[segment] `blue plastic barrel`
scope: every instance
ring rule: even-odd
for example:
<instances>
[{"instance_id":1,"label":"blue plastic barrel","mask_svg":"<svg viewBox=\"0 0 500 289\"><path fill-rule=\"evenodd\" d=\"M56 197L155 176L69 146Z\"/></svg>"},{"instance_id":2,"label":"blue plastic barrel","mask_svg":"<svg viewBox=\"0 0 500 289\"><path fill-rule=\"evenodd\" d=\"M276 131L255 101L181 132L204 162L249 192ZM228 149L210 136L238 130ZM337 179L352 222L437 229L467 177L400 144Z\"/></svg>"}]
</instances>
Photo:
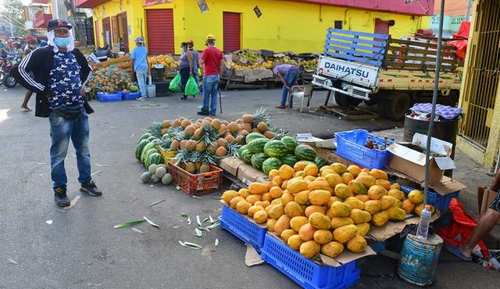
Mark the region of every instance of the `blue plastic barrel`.
<instances>
[{"instance_id":1,"label":"blue plastic barrel","mask_svg":"<svg viewBox=\"0 0 500 289\"><path fill-rule=\"evenodd\" d=\"M410 283L420 286L427 286L432 284L433 282L439 259L440 252L442 247L443 241L438 235L434 234L426 240L415 236L416 235L408 235L404 242L401 253L401 257L398 274L402 279Z\"/></svg>"}]
</instances>

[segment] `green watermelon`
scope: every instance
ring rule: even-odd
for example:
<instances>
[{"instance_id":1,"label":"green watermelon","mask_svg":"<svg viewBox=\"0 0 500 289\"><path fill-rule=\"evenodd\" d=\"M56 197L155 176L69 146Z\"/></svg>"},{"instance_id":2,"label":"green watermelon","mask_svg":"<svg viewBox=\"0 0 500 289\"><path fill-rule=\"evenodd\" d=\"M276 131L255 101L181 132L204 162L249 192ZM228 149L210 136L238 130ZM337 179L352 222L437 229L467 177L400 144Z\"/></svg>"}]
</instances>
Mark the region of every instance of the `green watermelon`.
<instances>
[{"instance_id":1,"label":"green watermelon","mask_svg":"<svg viewBox=\"0 0 500 289\"><path fill-rule=\"evenodd\" d=\"M145 139L144 139L140 141L137 146L136 149L135 153L136 159L140 160L141 155L144 148L149 142Z\"/></svg>"},{"instance_id":2,"label":"green watermelon","mask_svg":"<svg viewBox=\"0 0 500 289\"><path fill-rule=\"evenodd\" d=\"M262 166L262 170L267 176L272 169L277 169L277 170L281 167L282 163L279 159L275 158L269 158L263 162Z\"/></svg>"},{"instance_id":3,"label":"green watermelon","mask_svg":"<svg viewBox=\"0 0 500 289\"><path fill-rule=\"evenodd\" d=\"M155 140L154 140L145 145L145 146L142 150L140 159L141 161L141 163L145 163L146 153L149 150L156 147L156 145L160 142Z\"/></svg>"},{"instance_id":4,"label":"green watermelon","mask_svg":"<svg viewBox=\"0 0 500 289\"><path fill-rule=\"evenodd\" d=\"M286 155L287 153L287 149L285 145L279 140L272 140L268 142L267 142L264 147L264 151L267 155L271 157L280 158Z\"/></svg>"},{"instance_id":5,"label":"green watermelon","mask_svg":"<svg viewBox=\"0 0 500 289\"><path fill-rule=\"evenodd\" d=\"M264 153L257 153L251 157L251 163L254 168L259 170L263 170L262 169L263 162L267 160L268 158L268 156Z\"/></svg>"},{"instance_id":6,"label":"green watermelon","mask_svg":"<svg viewBox=\"0 0 500 289\"><path fill-rule=\"evenodd\" d=\"M147 132L141 136L138 141L138 143L139 143L143 140L147 139L152 136L149 132Z\"/></svg>"},{"instance_id":7,"label":"green watermelon","mask_svg":"<svg viewBox=\"0 0 500 289\"><path fill-rule=\"evenodd\" d=\"M297 157L295 155L289 154L282 158L281 159L282 163L285 164L290 165L288 166L294 167L295 163L299 161Z\"/></svg>"},{"instance_id":8,"label":"green watermelon","mask_svg":"<svg viewBox=\"0 0 500 289\"><path fill-rule=\"evenodd\" d=\"M318 167L318 168L322 168L322 167L327 165L329 163L326 160L318 156L317 156L314 161Z\"/></svg>"},{"instance_id":9,"label":"green watermelon","mask_svg":"<svg viewBox=\"0 0 500 289\"><path fill-rule=\"evenodd\" d=\"M241 159L241 156L243 152L243 151L247 150L247 149L246 145L244 145L240 147L237 152L238 155Z\"/></svg>"},{"instance_id":10,"label":"green watermelon","mask_svg":"<svg viewBox=\"0 0 500 289\"><path fill-rule=\"evenodd\" d=\"M248 149L244 149L240 154L239 152L239 158L243 160L244 162L248 164L251 163L251 158L253 155Z\"/></svg>"},{"instance_id":11,"label":"green watermelon","mask_svg":"<svg viewBox=\"0 0 500 289\"><path fill-rule=\"evenodd\" d=\"M252 141L259 138L266 138L265 136L257 132L251 132L253 133L249 133L246 137L245 140L248 145L251 141Z\"/></svg>"},{"instance_id":12,"label":"green watermelon","mask_svg":"<svg viewBox=\"0 0 500 289\"><path fill-rule=\"evenodd\" d=\"M263 152L265 144L270 141L266 138L258 138L254 140L253 140L249 143L246 145L248 150L253 154Z\"/></svg>"},{"instance_id":13,"label":"green watermelon","mask_svg":"<svg viewBox=\"0 0 500 289\"><path fill-rule=\"evenodd\" d=\"M163 158L160 153L156 152L154 152L148 156L148 167L153 164L159 165L160 164L164 163Z\"/></svg>"},{"instance_id":14,"label":"green watermelon","mask_svg":"<svg viewBox=\"0 0 500 289\"><path fill-rule=\"evenodd\" d=\"M290 153L294 153L297 145L295 138L288 136L284 136L281 140L281 141L285 146L286 147L288 152Z\"/></svg>"},{"instance_id":15,"label":"green watermelon","mask_svg":"<svg viewBox=\"0 0 500 289\"><path fill-rule=\"evenodd\" d=\"M295 150L295 155L297 156L299 160L303 160L314 161L316 157L317 156L315 151L311 146L303 144L299 145L298 145Z\"/></svg>"}]
</instances>

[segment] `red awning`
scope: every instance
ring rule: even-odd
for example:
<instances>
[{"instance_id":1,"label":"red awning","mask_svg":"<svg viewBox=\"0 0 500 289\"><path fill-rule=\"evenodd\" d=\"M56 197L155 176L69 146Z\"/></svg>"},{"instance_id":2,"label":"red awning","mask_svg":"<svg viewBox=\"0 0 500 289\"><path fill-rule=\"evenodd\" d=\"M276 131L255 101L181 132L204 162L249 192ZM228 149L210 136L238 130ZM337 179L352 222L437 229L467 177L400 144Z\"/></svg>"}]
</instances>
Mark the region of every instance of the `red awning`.
<instances>
[{"instance_id":1,"label":"red awning","mask_svg":"<svg viewBox=\"0 0 500 289\"><path fill-rule=\"evenodd\" d=\"M106 2L111 1L109 0L75 0L75 4L77 8L93 8Z\"/></svg>"}]
</instances>

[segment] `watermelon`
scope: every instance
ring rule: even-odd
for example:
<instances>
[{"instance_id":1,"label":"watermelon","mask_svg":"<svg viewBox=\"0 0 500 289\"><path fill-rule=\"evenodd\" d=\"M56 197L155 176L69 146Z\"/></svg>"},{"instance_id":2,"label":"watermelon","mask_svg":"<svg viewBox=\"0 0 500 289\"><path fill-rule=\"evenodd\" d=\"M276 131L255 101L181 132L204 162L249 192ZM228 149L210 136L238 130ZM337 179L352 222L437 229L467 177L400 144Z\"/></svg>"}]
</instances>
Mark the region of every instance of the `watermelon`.
<instances>
[{"instance_id":1,"label":"watermelon","mask_svg":"<svg viewBox=\"0 0 500 289\"><path fill-rule=\"evenodd\" d=\"M263 152L265 144L269 141L267 138L258 138L254 140L253 140L249 143L246 145L248 150L253 154Z\"/></svg>"},{"instance_id":2,"label":"watermelon","mask_svg":"<svg viewBox=\"0 0 500 289\"><path fill-rule=\"evenodd\" d=\"M136 149L135 153L136 159L140 160L141 155L144 148L149 142L145 139L144 139L140 141L137 146Z\"/></svg>"},{"instance_id":3,"label":"watermelon","mask_svg":"<svg viewBox=\"0 0 500 289\"><path fill-rule=\"evenodd\" d=\"M281 159L282 163L285 164L290 165L288 166L294 167L295 163L298 162L298 158L294 155L293 154L289 154L282 158Z\"/></svg>"},{"instance_id":4,"label":"watermelon","mask_svg":"<svg viewBox=\"0 0 500 289\"><path fill-rule=\"evenodd\" d=\"M241 159L241 156L243 152L243 151L247 150L247 149L246 145L244 145L240 147L237 152L237 154Z\"/></svg>"},{"instance_id":5,"label":"watermelon","mask_svg":"<svg viewBox=\"0 0 500 289\"><path fill-rule=\"evenodd\" d=\"M262 166L264 161L268 159L268 156L264 153L257 153L251 157L251 163L254 168L260 170L262 170Z\"/></svg>"},{"instance_id":6,"label":"watermelon","mask_svg":"<svg viewBox=\"0 0 500 289\"><path fill-rule=\"evenodd\" d=\"M251 141L252 141L259 138L266 138L265 136L261 134L256 132L251 132L253 133L249 133L246 137L245 140L248 145Z\"/></svg>"},{"instance_id":7,"label":"watermelon","mask_svg":"<svg viewBox=\"0 0 500 289\"><path fill-rule=\"evenodd\" d=\"M243 160L244 162L248 164L251 163L251 158L253 155L248 149L244 149L240 154L239 152L239 158Z\"/></svg>"},{"instance_id":8,"label":"watermelon","mask_svg":"<svg viewBox=\"0 0 500 289\"><path fill-rule=\"evenodd\" d=\"M146 169L147 167L148 169L151 164L150 161L153 159L150 159L150 156L156 153L160 154L156 148L150 148L146 153L145 158L143 163Z\"/></svg>"},{"instance_id":9,"label":"watermelon","mask_svg":"<svg viewBox=\"0 0 500 289\"><path fill-rule=\"evenodd\" d=\"M147 132L141 136L138 141L138 143L139 143L143 140L147 139L152 136L149 132Z\"/></svg>"},{"instance_id":10,"label":"watermelon","mask_svg":"<svg viewBox=\"0 0 500 289\"><path fill-rule=\"evenodd\" d=\"M267 155L271 157L280 158L286 155L287 153L287 149L285 145L279 140L272 140L268 142L267 142L264 147L264 151Z\"/></svg>"},{"instance_id":11,"label":"watermelon","mask_svg":"<svg viewBox=\"0 0 500 289\"><path fill-rule=\"evenodd\" d=\"M314 161L316 157L317 156L315 151L311 146L302 144L300 145L298 145L295 150L295 154L298 158L299 160L303 160Z\"/></svg>"},{"instance_id":12,"label":"watermelon","mask_svg":"<svg viewBox=\"0 0 500 289\"><path fill-rule=\"evenodd\" d=\"M279 159L275 158L269 158L263 162L262 166L262 170L267 176L271 170L274 169L278 170L281 167L282 163Z\"/></svg>"},{"instance_id":13,"label":"watermelon","mask_svg":"<svg viewBox=\"0 0 500 289\"><path fill-rule=\"evenodd\" d=\"M322 168L322 167L327 165L329 163L326 160L318 156L317 156L314 161L318 167L318 168Z\"/></svg>"},{"instance_id":14,"label":"watermelon","mask_svg":"<svg viewBox=\"0 0 500 289\"><path fill-rule=\"evenodd\" d=\"M149 150L156 147L157 143L158 143L159 143L159 139L158 142L156 141L152 141L145 145L145 146L142 150L140 158L141 162L141 163L145 163L146 153Z\"/></svg>"},{"instance_id":15,"label":"watermelon","mask_svg":"<svg viewBox=\"0 0 500 289\"><path fill-rule=\"evenodd\" d=\"M290 153L294 153L297 145L295 138L288 136L284 136L281 140L281 141L285 146L286 147L288 152Z\"/></svg>"},{"instance_id":16,"label":"watermelon","mask_svg":"<svg viewBox=\"0 0 500 289\"><path fill-rule=\"evenodd\" d=\"M163 157L157 152L153 152L153 153L149 155L148 160L148 166L154 164L158 165L163 163Z\"/></svg>"}]
</instances>

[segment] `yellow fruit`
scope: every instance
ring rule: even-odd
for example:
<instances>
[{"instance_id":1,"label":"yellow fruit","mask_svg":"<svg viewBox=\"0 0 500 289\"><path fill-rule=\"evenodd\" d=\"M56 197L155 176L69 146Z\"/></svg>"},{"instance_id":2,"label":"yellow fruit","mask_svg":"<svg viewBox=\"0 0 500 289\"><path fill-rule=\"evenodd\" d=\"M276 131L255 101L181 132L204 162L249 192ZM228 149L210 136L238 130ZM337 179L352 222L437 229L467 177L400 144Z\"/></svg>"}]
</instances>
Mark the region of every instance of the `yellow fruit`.
<instances>
[{"instance_id":1,"label":"yellow fruit","mask_svg":"<svg viewBox=\"0 0 500 289\"><path fill-rule=\"evenodd\" d=\"M345 165L341 163L336 162L336 163L331 164L330 166L337 174L342 175L347 169Z\"/></svg>"},{"instance_id":2,"label":"yellow fruit","mask_svg":"<svg viewBox=\"0 0 500 289\"><path fill-rule=\"evenodd\" d=\"M281 187L281 189L285 190L286 189L288 184L288 180L284 180L286 181L283 181L280 187Z\"/></svg>"},{"instance_id":3,"label":"yellow fruit","mask_svg":"<svg viewBox=\"0 0 500 289\"><path fill-rule=\"evenodd\" d=\"M249 190L245 188L243 188L239 190L239 195L244 198L246 199L250 194Z\"/></svg>"},{"instance_id":4,"label":"yellow fruit","mask_svg":"<svg viewBox=\"0 0 500 289\"><path fill-rule=\"evenodd\" d=\"M283 193L282 189L278 186L274 186L276 187L272 187L269 192L271 197L274 199L280 198L281 197Z\"/></svg>"},{"instance_id":5,"label":"yellow fruit","mask_svg":"<svg viewBox=\"0 0 500 289\"><path fill-rule=\"evenodd\" d=\"M304 181L306 181L308 185L312 182L316 180L316 177L314 176L305 176L304 179Z\"/></svg>"},{"instance_id":6,"label":"yellow fruit","mask_svg":"<svg viewBox=\"0 0 500 289\"><path fill-rule=\"evenodd\" d=\"M315 180L308 184L308 189L312 191L313 190L326 190L330 191L332 189L329 184L325 179L320 177L321 178L316 178Z\"/></svg>"},{"instance_id":7,"label":"yellow fruit","mask_svg":"<svg viewBox=\"0 0 500 289\"><path fill-rule=\"evenodd\" d=\"M378 169L373 169L368 173L376 179L381 179L388 180L388 176L386 172L382 170Z\"/></svg>"},{"instance_id":8,"label":"yellow fruit","mask_svg":"<svg viewBox=\"0 0 500 289\"><path fill-rule=\"evenodd\" d=\"M343 244L342 244L338 242L333 241L326 244L321 247L321 252L322 254L327 256L333 258L339 255L343 252L344 248Z\"/></svg>"},{"instance_id":9,"label":"yellow fruit","mask_svg":"<svg viewBox=\"0 0 500 289\"><path fill-rule=\"evenodd\" d=\"M368 223L364 223L356 225L358 230L358 235L363 236L364 236L369 232L370 228L370 224Z\"/></svg>"},{"instance_id":10,"label":"yellow fruit","mask_svg":"<svg viewBox=\"0 0 500 289\"><path fill-rule=\"evenodd\" d=\"M279 170L279 175L283 180L287 180L292 178L295 172L293 168L287 165L282 165Z\"/></svg>"},{"instance_id":11,"label":"yellow fruit","mask_svg":"<svg viewBox=\"0 0 500 289\"><path fill-rule=\"evenodd\" d=\"M279 219L284 213L284 209L282 204L277 204L275 205L271 205L267 208L270 208L268 212L268 216L273 219Z\"/></svg>"},{"instance_id":12,"label":"yellow fruit","mask_svg":"<svg viewBox=\"0 0 500 289\"><path fill-rule=\"evenodd\" d=\"M414 210L415 208L415 204L414 204L408 199L407 199L403 201L402 205L402 209L404 209L407 214L411 214Z\"/></svg>"},{"instance_id":13,"label":"yellow fruit","mask_svg":"<svg viewBox=\"0 0 500 289\"><path fill-rule=\"evenodd\" d=\"M262 201L270 201L268 202L272 201L272 197L270 193L266 193L262 194Z\"/></svg>"},{"instance_id":14,"label":"yellow fruit","mask_svg":"<svg viewBox=\"0 0 500 289\"><path fill-rule=\"evenodd\" d=\"M310 164L310 162L306 161L300 161L296 163L295 162L294 169L296 172L299 171L303 171L308 164Z\"/></svg>"},{"instance_id":15,"label":"yellow fruit","mask_svg":"<svg viewBox=\"0 0 500 289\"><path fill-rule=\"evenodd\" d=\"M337 217L349 217L352 209L349 205L342 202L336 201L338 202L334 202L328 211L327 214L330 218Z\"/></svg>"},{"instance_id":16,"label":"yellow fruit","mask_svg":"<svg viewBox=\"0 0 500 289\"><path fill-rule=\"evenodd\" d=\"M378 200L370 200L365 202L365 206L364 210L370 213L372 216L382 210L381 202Z\"/></svg>"},{"instance_id":17,"label":"yellow fruit","mask_svg":"<svg viewBox=\"0 0 500 289\"><path fill-rule=\"evenodd\" d=\"M308 164L304 169L304 172L306 176L317 176L319 171L319 170L316 164L310 163L312 164Z\"/></svg>"},{"instance_id":18,"label":"yellow fruit","mask_svg":"<svg viewBox=\"0 0 500 289\"><path fill-rule=\"evenodd\" d=\"M321 248L319 244L318 244L314 241L308 241L303 243L302 243L299 250L301 255L302 255L307 258L312 258L317 255L319 254Z\"/></svg>"},{"instance_id":19,"label":"yellow fruit","mask_svg":"<svg viewBox=\"0 0 500 289\"><path fill-rule=\"evenodd\" d=\"M266 223L267 219L267 214L265 210L260 210L254 213L253 217L256 223L261 224Z\"/></svg>"},{"instance_id":20,"label":"yellow fruit","mask_svg":"<svg viewBox=\"0 0 500 289\"><path fill-rule=\"evenodd\" d=\"M333 217L331 220L331 225L333 229L352 224L354 224L354 223L352 219L348 217Z\"/></svg>"},{"instance_id":21,"label":"yellow fruit","mask_svg":"<svg viewBox=\"0 0 500 289\"><path fill-rule=\"evenodd\" d=\"M256 204L256 202L261 201L262 197L261 195L248 195L250 196L246 197L247 202L249 202L251 204Z\"/></svg>"},{"instance_id":22,"label":"yellow fruit","mask_svg":"<svg viewBox=\"0 0 500 289\"><path fill-rule=\"evenodd\" d=\"M233 198L238 196L238 192L237 192L233 190L227 190L229 191L225 191L222 196L223 201L227 204L231 203L230 202Z\"/></svg>"},{"instance_id":23,"label":"yellow fruit","mask_svg":"<svg viewBox=\"0 0 500 289\"><path fill-rule=\"evenodd\" d=\"M303 216L303 210L301 206L297 203L293 201L289 201L285 206L284 211L286 215L290 218L292 218L298 216Z\"/></svg>"},{"instance_id":24,"label":"yellow fruit","mask_svg":"<svg viewBox=\"0 0 500 289\"><path fill-rule=\"evenodd\" d=\"M328 208L330 208L333 203L337 201L343 202L341 201L343 200L335 196L331 196L333 197L330 197L330 199L327 205Z\"/></svg>"},{"instance_id":25,"label":"yellow fruit","mask_svg":"<svg viewBox=\"0 0 500 289\"><path fill-rule=\"evenodd\" d=\"M308 203L309 201L309 190L306 190L295 194L294 197L294 201L301 205L304 205Z\"/></svg>"},{"instance_id":26,"label":"yellow fruit","mask_svg":"<svg viewBox=\"0 0 500 289\"><path fill-rule=\"evenodd\" d=\"M362 184L356 181L353 181L349 183L348 187L351 194L356 195L363 194L361 195L366 195L367 193L367 188Z\"/></svg>"},{"instance_id":27,"label":"yellow fruit","mask_svg":"<svg viewBox=\"0 0 500 289\"><path fill-rule=\"evenodd\" d=\"M327 216L321 213L318 212L312 213L309 218L309 222L313 227L317 229L328 230L331 226L331 219Z\"/></svg>"},{"instance_id":28,"label":"yellow fruit","mask_svg":"<svg viewBox=\"0 0 500 289\"><path fill-rule=\"evenodd\" d=\"M421 205L416 206L414 211L416 215L420 216L422 211L425 206L424 204L419 204ZM435 209L434 207L429 205L431 210L432 215L433 214L435 213Z\"/></svg>"},{"instance_id":29,"label":"yellow fruit","mask_svg":"<svg viewBox=\"0 0 500 289\"><path fill-rule=\"evenodd\" d=\"M371 186L375 185L376 181L376 179L372 176L368 174L361 172L355 180L360 183L364 185L366 188L370 188Z\"/></svg>"},{"instance_id":30,"label":"yellow fruit","mask_svg":"<svg viewBox=\"0 0 500 289\"><path fill-rule=\"evenodd\" d=\"M307 190L308 184L306 181L300 178L294 178L287 181L287 190L292 194L298 193L298 192L302 191Z\"/></svg>"},{"instance_id":31,"label":"yellow fruit","mask_svg":"<svg viewBox=\"0 0 500 289\"><path fill-rule=\"evenodd\" d=\"M289 247L295 250L299 250L300 247L303 242L298 234L294 234L288 238L287 243Z\"/></svg>"},{"instance_id":32,"label":"yellow fruit","mask_svg":"<svg viewBox=\"0 0 500 289\"><path fill-rule=\"evenodd\" d=\"M300 238L304 241L308 241L313 239L314 232L317 230L310 224L308 223L300 227L299 231L298 231Z\"/></svg>"},{"instance_id":33,"label":"yellow fruit","mask_svg":"<svg viewBox=\"0 0 500 289\"><path fill-rule=\"evenodd\" d=\"M289 238L293 235L295 235L295 231L291 229L287 229L283 231L280 236L282 240L286 243L287 243Z\"/></svg>"},{"instance_id":34,"label":"yellow fruit","mask_svg":"<svg viewBox=\"0 0 500 289\"><path fill-rule=\"evenodd\" d=\"M318 230L313 234L313 238L315 242L321 245L326 244L332 241L333 237L333 234L328 230Z\"/></svg>"},{"instance_id":35,"label":"yellow fruit","mask_svg":"<svg viewBox=\"0 0 500 289\"><path fill-rule=\"evenodd\" d=\"M398 183L395 183L391 184L391 189L395 189L400 190L401 188L399 184Z\"/></svg>"},{"instance_id":36,"label":"yellow fruit","mask_svg":"<svg viewBox=\"0 0 500 289\"><path fill-rule=\"evenodd\" d=\"M274 232L279 236L281 236L281 233L285 230L290 228L289 225L290 220L286 215L282 215L277 221L274 226Z\"/></svg>"},{"instance_id":37,"label":"yellow fruit","mask_svg":"<svg viewBox=\"0 0 500 289\"><path fill-rule=\"evenodd\" d=\"M339 174L335 173L332 173L325 176L326 181L327 181L331 188L335 188L336 186L337 185L343 183L343 179L342 178Z\"/></svg>"},{"instance_id":38,"label":"yellow fruit","mask_svg":"<svg viewBox=\"0 0 500 289\"><path fill-rule=\"evenodd\" d=\"M356 225L348 225L337 228L333 232L334 240L335 240L343 244L347 242L356 236L357 232L357 228Z\"/></svg>"},{"instance_id":39,"label":"yellow fruit","mask_svg":"<svg viewBox=\"0 0 500 289\"><path fill-rule=\"evenodd\" d=\"M276 198L278 199L273 199L270 204L271 205L281 204L282 206L282 202L281 198Z\"/></svg>"},{"instance_id":40,"label":"yellow fruit","mask_svg":"<svg viewBox=\"0 0 500 289\"><path fill-rule=\"evenodd\" d=\"M356 176L360 174L358 173L361 173L361 168L359 166L355 165L350 165L347 167L347 171L351 173L354 177L358 177Z\"/></svg>"},{"instance_id":41,"label":"yellow fruit","mask_svg":"<svg viewBox=\"0 0 500 289\"><path fill-rule=\"evenodd\" d=\"M384 210L388 209L392 207L399 202L399 200L391 196L385 195L387 196L382 196L381 200L381 206L382 210Z\"/></svg>"},{"instance_id":42,"label":"yellow fruit","mask_svg":"<svg viewBox=\"0 0 500 289\"><path fill-rule=\"evenodd\" d=\"M406 211L398 207L393 207L388 210L388 212L390 220L395 221L402 221L405 219L406 215Z\"/></svg>"},{"instance_id":43,"label":"yellow fruit","mask_svg":"<svg viewBox=\"0 0 500 289\"><path fill-rule=\"evenodd\" d=\"M258 201L253 205L262 206L263 208L267 208L270 204L269 201Z\"/></svg>"},{"instance_id":44,"label":"yellow fruit","mask_svg":"<svg viewBox=\"0 0 500 289\"><path fill-rule=\"evenodd\" d=\"M305 175L304 171L297 171L296 173L295 171L294 177L305 177Z\"/></svg>"},{"instance_id":45,"label":"yellow fruit","mask_svg":"<svg viewBox=\"0 0 500 289\"><path fill-rule=\"evenodd\" d=\"M423 203L424 199L424 193L421 191L417 190L413 190L408 194L408 198L413 204L418 205Z\"/></svg>"},{"instance_id":46,"label":"yellow fruit","mask_svg":"<svg viewBox=\"0 0 500 289\"><path fill-rule=\"evenodd\" d=\"M348 172L346 172L342 174L342 178L344 183L347 184L349 184L354 178L352 174Z\"/></svg>"},{"instance_id":47,"label":"yellow fruit","mask_svg":"<svg viewBox=\"0 0 500 289\"><path fill-rule=\"evenodd\" d=\"M236 209L236 207L239 201L240 202L242 200L246 200L239 196L236 197L232 198L230 202L230 204L231 208Z\"/></svg>"},{"instance_id":48,"label":"yellow fruit","mask_svg":"<svg viewBox=\"0 0 500 289\"><path fill-rule=\"evenodd\" d=\"M368 195L371 200L379 200L387 193L386 189L379 185L374 185L370 187L368 191Z\"/></svg>"},{"instance_id":49,"label":"yellow fruit","mask_svg":"<svg viewBox=\"0 0 500 289\"><path fill-rule=\"evenodd\" d=\"M371 218L371 214L369 212L358 209L353 209L351 212L350 217L356 225L358 224L370 222Z\"/></svg>"},{"instance_id":50,"label":"yellow fruit","mask_svg":"<svg viewBox=\"0 0 500 289\"><path fill-rule=\"evenodd\" d=\"M365 205L362 201L355 197L349 197L343 202L349 205L352 209L357 209L364 210Z\"/></svg>"},{"instance_id":51,"label":"yellow fruit","mask_svg":"<svg viewBox=\"0 0 500 289\"><path fill-rule=\"evenodd\" d=\"M284 205L285 205L291 201L295 200L294 199L294 196L288 192L285 191L281 197L282 203Z\"/></svg>"},{"instance_id":52,"label":"yellow fruit","mask_svg":"<svg viewBox=\"0 0 500 289\"><path fill-rule=\"evenodd\" d=\"M253 218L253 217L255 213L256 212L260 210L264 210L265 209L261 206L254 206L256 205L252 206L248 209L247 214L249 217Z\"/></svg>"},{"instance_id":53,"label":"yellow fruit","mask_svg":"<svg viewBox=\"0 0 500 289\"><path fill-rule=\"evenodd\" d=\"M335 195L340 198L343 199L350 197L352 194L346 184L345 184L342 183L335 186Z\"/></svg>"},{"instance_id":54,"label":"yellow fruit","mask_svg":"<svg viewBox=\"0 0 500 289\"><path fill-rule=\"evenodd\" d=\"M377 179L376 182L377 185L380 185L386 189L386 190L390 190L391 183L387 180L383 179Z\"/></svg>"},{"instance_id":55,"label":"yellow fruit","mask_svg":"<svg viewBox=\"0 0 500 289\"><path fill-rule=\"evenodd\" d=\"M356 195L355 197L361 201L365 203L368 201L369 201L369 196L367 195Z\"/></svg>"},{"instance_id":56,"label":"yellow fruit","mask_svg":"<svg viewBox=\"0 0 500 289\"><path fill-rule=\"evenodd\" d=\"M304 225L308 223L308 218L303 216L297 216L290 219L290 226L294 231L299 232L300 228Z\"/></svg>"},{"instance_id":57,"label":"yellow fruit","mask_svg":"<svg viewBox=\"0 0 500 289\"><path fill-rule=\"evenodd\" d=\"M274 232L274 227L277 221L277 220L272 219L268 219L266 225L267 230L270 232Z\"/></svg>"},{"instance_id":58,"label":"yellow fruit","mask_svg":"<svg viewBox=\"0 0 500 289\"><path fill-rule=\"evenodd\" d=\"M323 205L327 205L330 200L331 194L329 191L325 190L314 190L309 193L309 202L313 205L321 206Z\"/></svg>"},{"instance_id":59,"label":"yellow fruit","mask_svg":"<svg viewBox=\"0 0 500 289\"><path fill-rule=\"evenodd\" d=\"M253 184L252 182L248 188L248 190L253 194L263 194L267 192L268 192L268 185L263 183L254 182Z\"/></svg>"},{"instance_id":60,"label":"yellow fruit","mask_svg":"<svg viewBox=\"0 0 500 289\"><path fill-rule=\"evenodd\" d=\"M322 206L311 205L307 207L306 208L304 212L306 217L309 217L312 213L317 212L321 212L319 213L325 214L326 212L326 207Z\"/></svg>"},{"instance_id":61,"label":"yellow fruit","mask_svg":"<svg viewBox=\"0 0 500 289\"><path fill-rule=\"evenodd\" d=\"M384 225L388 222L389 218L389 215L387 211L384 211L377 213L372 216L372 222L375 226L379 226L379 227Z\"/></svg>"},{"instance_id":62,"label":"yellow fruit","mask_svg":"<svg viewBox=\"0 0 500 289\"><path fill-rule=\"evenodd\" d=\"M268 177L269 176L271 178L272 178L279 175L279 171L276 169L272 169L269 173Z\"/></svg>"},{"instance_id":63,"label":"yellow fruit","mask_svg":"<svg viewBox=\"0 0 500 289\"><path fill-rule=\"evenodd\" d=\"M367 242L365 238L363 236L357 235L349 241L347 243L347 249L352 252L355 253L361 253L365 251L367 246Z\"/></svg>"},{"instance_id":64,"label":"yellow fruit","mask_svg":"<svg viewBox=\"0 0 500 289\"><path fill-rule=\"evenodd\" d=\"M401 201L403 201L405 196L404 197L404 193L398 189L391 188L386 195L391 196Z\"/></svg>"},{"instance_id":65,"label":"yellow fruit","mask_svg":"<svg viewBox=\"0 0 500 289\"><path fill-rule=\"evenodd\" d=\"M283 180L281 177L282 176L277 175L279 176L276 176L272 177L272 182L273 186L277 186L281 187Z\"/></svg>"},{"instance_id":66,"label":"yellow fruit","mask_svg":"<svg viewBox=\"0 0 500 289\"><path fill-rule=\"evenodd\" d=\"M330 174L337 174L332 168L328 166L325 166L320 169L320 175L321 177L325 177Z\"/></svg>"}]
</instances>

